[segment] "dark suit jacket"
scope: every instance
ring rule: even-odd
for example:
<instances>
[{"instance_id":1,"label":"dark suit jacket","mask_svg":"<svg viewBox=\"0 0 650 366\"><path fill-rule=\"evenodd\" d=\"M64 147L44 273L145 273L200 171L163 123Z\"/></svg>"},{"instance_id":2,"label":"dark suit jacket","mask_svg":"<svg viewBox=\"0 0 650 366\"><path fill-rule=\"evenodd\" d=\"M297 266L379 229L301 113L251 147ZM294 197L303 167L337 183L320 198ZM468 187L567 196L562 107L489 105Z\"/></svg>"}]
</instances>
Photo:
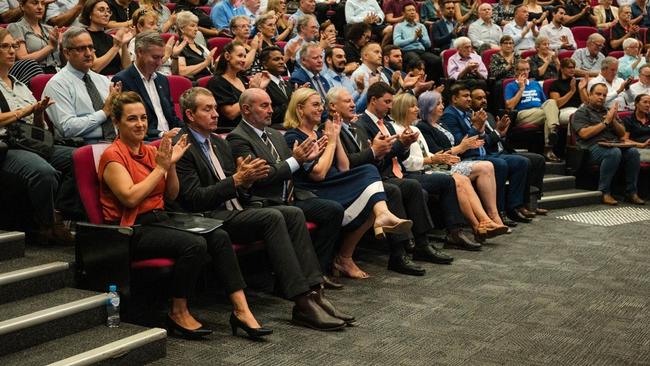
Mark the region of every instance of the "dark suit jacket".
<instances>
[{"instance_id":1,"label":"dark suit jacket","mask_svg":"<svg viewBox=\"0 0 650 366\"><path fill-rule=\"evenodd\" d=\"M313 80L311 80L305 69L297 65L295 69L291 75L290 83L295 84L302 85L306 83L310 83L312 89L316 90ZM326 79L319 73L319 79L325 90L324 91L326 94L329 90L330 86Z\"/></svg>"},{"instance_id":2,"label":"dark suit jacket","mask_svg":"<svg viewBox=\"0 0 650 366\"><path fill-rule=\"evenodd\" d=\"M249 195L245 190L235 188L233 175L236 171L236 166L229 143L213 133L210 138L214 150L226 176L225 180L219 180L210 163L200 147L200 143L196 140L186 126L182 132L188 135L188 142L192 144L176 165L176 169L180 185L178 200L183 209L193 212L211 212L210 216L224 220L230 217L232 213L225 208L225 201L237 197L242 205L246 205L249 200Z\"/></svg>"},{"instance_id":3,"label":"dark suit jacket","mask_svg":"<svg viewBox=\"0 0 650 366\"><path fill-rule=\"evenodd\" d=\"M267 87L266 90L271 99L273 108L272 123L273 126L280 126L283 124L285 113L287 109L289 101L293 92L292 83L286 81L287 89L287 96L275 82L271 81Z\"/></svg>"},{"instance_id":4,"label":"dark suit jacket","mask_svg":"<svg viewBox=\"0 0 650 366\"><path fill-rule=\"evenodd\" d=\"M340 136L341 142L349 161L350 169L365 164L372 164L378 166L378 170L381 170L380 166L383 161L378 161L374 158L374 154L370 148L368 141L368 137L364 129L355 125L358 139L356 142L352 136L346 132L344 128L341 128Z\"/></svg>"},{"instance_id":5,"label":"dark suit jacket","mask_svg":"<svg viewBox=\"0 0 650 366\"><path fill-rule=\"evenodd\" d=\"M449 32L445 23L444 20L439 20L432 25L432 39L433 47L439 48L443 50L451 48L452 40L455 38L453 34Z\"/></svg>"},{"instance_id":6,"label":"dark suit jacket","mask_svg":"<svg viewBox=\"0 0 650 366\"><path fill-rule=\"evenodd\" d=\"M266 160L269 164L271 169L267 178L255 182L250 193L258 197L264 197L276 204L284 204L282 198L284 181L293 178L290 167L286 160L292 156L292 153L283 137L281 133L271 128L265 128L265 132L276 149L282 161L278 163L274 161L270 151L252 127L242 120L238 125L227 137L227 139L231 145L234 158L241 157L245 157L249 155L253 158L260 158ZM296 187L294 190L294 195L297 200L302 200L317 197L309 191L302 190Z\"/></svg>"},{"instance_id":7,"label":"dark suit jacket","mask_svg":"<svg viewBox=\"0 0 650 366\"><path fill-rule=\"evenodd\" d=\"M469 128L463 117L457 109L450 105L446 107L439 123L449 131L451 132L454 137L455 143L456 145L466 136L480 135L479 131L473 127ZM468 150L462 154L462 158L472 158L480 155L479 148ZM492 137L487 133L481 136L484 139L486 144L490 144Z\"/></svg>"},{"instance_id":8,"label":"dark suit jacket","mask_svg":"<svg viewBox=\"0 0 650 366\"><path fill-rule=\"evenodd\" d=\"M431 153L435 153L442 150L447 150L453 147L451 143L445 134L441 132L429 124L424 122L420 121L417 126L425 140L427 144L428 148Z\"/></svg>"},{"instance_id":9,"label":"dark suit jacket","mask_svg":"<svg viewBox=\"0 0 650 366\"><path fill-rule=\"evenodd\" d=\"M501 142L505 152L511 154L515 153L515 150L511 146L508 141L505 137L501 137L496 131L496 122L494 117L491 113L487 112L488 118L488 123L491 128L486 127L486 133L489 134L489 138L486 141L484 146L488 154L494 154L498 153L498 142Z\"/></svg>"},{"instance_id":10,"label":"dark suit jacket","mask_svg":"<svg viewBox=\"0 0 650 366\"><path fill-rule=\"evenodd\" d=\"M397 139L393 144L391 151L383 158L381 172L383 178L389 178L394 176L392 172L392 158L396 156L400 163L409 157L410 151L409 147L404 145ZM380 131L377 125L372 120L368 114L364 112L363 114L359 116L356 122L357 129L363 129L368 137L370 139L374 138ZM397 133L389 122L385 118L385 126L391 135L395 135Z\"/></svg>"},{"instance_id":11,"label":"dark suit jacket","mask_svg":"<svg viewBox=\"0 0 650 366\"><path fill-rule=\"evenodd\" d=\"M133 91L140 95L144 102L148 119L148 126L147 139L155 139L159 138L158 119L156 115L150 98L135 65L132 65L128 68L121 71L112 77L112 82L122 81L122 91ZM164 75L158 73L154 81L157 89L162 109L170 129L184 126L183 122L176 116L170 93L169 83L167 79Z\"/></svg>"}]
</instances>

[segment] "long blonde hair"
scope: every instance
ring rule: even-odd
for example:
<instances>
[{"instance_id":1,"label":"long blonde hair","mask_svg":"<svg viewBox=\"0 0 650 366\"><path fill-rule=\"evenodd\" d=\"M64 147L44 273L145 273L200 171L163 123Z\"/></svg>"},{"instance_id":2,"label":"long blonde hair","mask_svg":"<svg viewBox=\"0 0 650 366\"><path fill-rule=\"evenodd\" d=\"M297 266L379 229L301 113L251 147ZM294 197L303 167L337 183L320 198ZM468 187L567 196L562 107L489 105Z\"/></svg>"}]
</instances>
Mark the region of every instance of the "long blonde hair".
<instances>
[{"instance_id":1,"label":"long blonde hair","mask_svg":"<svg viewBox=\"0 0 650 366\"><path fill-rule=\"evenodd\" d=\"M290 100L285 114L284 127L288 129L297 128L301 125L302 119L298 114L298 108L303 106L309 98L315 95L320 95L315 90L308 88L299 88L293 92Z\"/></svg>"},{"instance_id":2,"label":"long blonde hair","mask_svg":"<svg viewBox=\"0 0 650 366\"><path fill-rule=\"evenodd\" d=\"M406 120L408 113L409 108L417 105L417 101L416 97L409 93L399 93L393 100L391 111L391 116L395 122L405 127L410 126L413 121L408 121Z\"/></svg>"}]
</instances>

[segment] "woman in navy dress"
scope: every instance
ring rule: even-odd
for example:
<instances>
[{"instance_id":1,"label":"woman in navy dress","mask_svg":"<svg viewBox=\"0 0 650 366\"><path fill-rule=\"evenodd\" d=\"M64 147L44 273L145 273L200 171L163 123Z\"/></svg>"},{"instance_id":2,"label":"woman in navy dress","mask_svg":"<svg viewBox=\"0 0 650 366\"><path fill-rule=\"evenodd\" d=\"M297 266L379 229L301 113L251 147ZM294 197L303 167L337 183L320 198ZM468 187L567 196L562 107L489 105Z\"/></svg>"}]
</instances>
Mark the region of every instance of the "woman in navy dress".
<instances>
[{"instance_id":1,"label":"woman in navy dress","mask_svg":"<svg viewBox=\"0 0 650 366\"><path fill-rule=\"evenodd\" d=\"M319 94L314 89L300 88L293 93L287 109L284 125L288 130L284 136L290 148L308 139L318 142L324 148L321 156L311 164L307 164L295 175L295 185L303 189L309 190L321 198L333 200L341 204L345 209L342 225L344 227L343 242L334 262L334 270L351 278L365 278L370 277L356 265L352 259L353 252L364 233L373 225L376 237L383 237L385 232L401 233L408 232L412 225L412 221L400 219L390 212L386 204L386 197L380 175L373 165L364 165L350 169L348 160L339 138L341 123L339 116L334 116L332 121L327 120L322 131L315 131L321 120L323 105Z\"/></svg>"}]
</instances>

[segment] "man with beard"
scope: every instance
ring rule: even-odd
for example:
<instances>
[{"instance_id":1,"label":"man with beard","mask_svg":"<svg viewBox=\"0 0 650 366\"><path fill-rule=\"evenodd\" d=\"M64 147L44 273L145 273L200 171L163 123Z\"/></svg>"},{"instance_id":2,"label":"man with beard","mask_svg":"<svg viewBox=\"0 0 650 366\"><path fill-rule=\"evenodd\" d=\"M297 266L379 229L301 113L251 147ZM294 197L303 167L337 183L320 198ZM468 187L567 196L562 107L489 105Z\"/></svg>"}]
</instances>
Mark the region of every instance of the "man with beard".
<instances>
[{"instance_id":1,"label":"man with beard","mask_svg":"<svg viewBox=\"0 0 650 366\"><path fill-rule=\"evenodd\" d=\"M395 72L399 72L403 79L407 74L401 70L403 70L403 64L402 51L398 46L394 45L387 45L382 48L383 60L383 67L382 72L387 76L388 80L392 80L393 75Z\"/></svg>"},{"instance_id":2,"label":"man with beard","mask_svg":"<svg viewBox=\"0 0 650 366\"><path fill-rule=\"evenodd\" d=\"M340 46L336 46L332 48L328 48L325 52L325 57L326 67L322 73L330 85L330 88L335 87L343 87L348 90L357 104L363 104L365 107L365 92L360 92L356 89L355 84L351 78L347 76L344 72L347 62L344 49Z\"/></svg>"},{"instance_id":3,"label":"man with beard","mask_svg":"<svg viewBox=\"0 0 650 366\"><path fill-rule=\"evenodd\" d=\"M293 92L293 88L290 83L286 82L283 78L287 75L287 71L282 52L280 48L276 46L272 46L262 50L260 54L260 62L264 69L268 72L270 80L266 90L271 99L273 107L273 112L270 125L274 128L282 128L285 113L290 99Z\"/></svg>"},{"instance_id":4,"label":"man with beard","mask_svg":"<svg viewBox=\"0 0 650 366\"><path fill-rule=\"evenodd\" d=\"M573 50L577 48L577 44L571 31L568 27L564 26L566 11L564 6L558 5L552 10L552 22L540 28L539 36L547 37L549 40L551 49L558 51L566 49Z\"/></svg>"}]
</instances>

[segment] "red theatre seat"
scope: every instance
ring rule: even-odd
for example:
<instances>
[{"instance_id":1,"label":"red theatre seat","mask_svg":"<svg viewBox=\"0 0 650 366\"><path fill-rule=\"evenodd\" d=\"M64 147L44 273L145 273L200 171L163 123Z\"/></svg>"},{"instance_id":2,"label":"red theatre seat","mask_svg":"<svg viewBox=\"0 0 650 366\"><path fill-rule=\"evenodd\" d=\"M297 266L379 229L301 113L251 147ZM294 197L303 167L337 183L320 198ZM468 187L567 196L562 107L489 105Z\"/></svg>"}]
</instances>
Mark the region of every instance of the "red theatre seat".
<instances>
[{"instance_id":1,"label":"red theatre seat","mask_svg":"<svg viewBox=\"0 0 650 366\"><path fill-rule=\"evenodd\" d=\"M166 42L171 38L173 37L177 42L179 39L178 35L173 33L163 33L161 34L160 34L164 41L165 42Z\"/></svg>"},{"instance_id":2,"label":"red theatre seat","mask_svg":"<svg viewBox=\"0 0 650 366\"><path fill-rule=\"evenodd\" d=\"M207 88L208 83L212 76L206 76L197 80L197 85L200 87Z\"/></svg>"},{"instance_id":3,"label":"red theatre seat","mask_svg":"<svg viewBox=\"0 0 650 366\"><path fill-rule=\"evenodd\" d=\"M558 57L560 61L566 58L570 58L573 55L574 51L575 50L564 50L559 53Z\"/></svg>"},{"instance_id":4,"label":"red theatre seat","mask_svg":"<svg viewBox=\"0 0 650 366\"><path fill-rule=\"evenodd\" d=\"M499 49L486 49L481 55L484 65L489 69L491 61L492 56L500 51Z\"/></svg>"},{"instance_id":5,"label":"red theatre seat","mask_svg":"<svg viewBox=\"0 0 650 366\"><path fill-rule=\"evenodd\" d=\"M182 120L182 115L179 103L180 97L184 91L192 88L192 82L185 77L177 75L167 75L170 87L170 94L174 105L174 109L178 117Z\"/></svg>"},{"instance_id":6,"label":"red theatre seat","mask_svg":"<svg viewBox=\"0 0 650 366\"><path fill-rule=\"evenodd\" d=\"M597 27L580 26L571 27L572 32L578 48L584 48L586 45L587 39L591 34L599 32L598 31Z\"/></svg>"},{"instance_id":7,"label":"red theatre seat","mask_svg":"<svg viewBox=\"0 0 650 366\"><path fill-rule=\"evenodd\" d=\"M443 71L445 78L448 78L448 66L449 58L458 52L457 51L456 49L446 49L448 50L443 50L441 53L443 65Z\"/></svg>"},{"instance_id":8,"label":"red theatre seat","mask_svg":"<svg viewBox=\"0 0 650 366\"><path fill-rule=\"evenodd\" d=\"M520 55L522 59L526 59L536 54L537 52L537 50L536 49L532 49L530 50L522 51Z\"/></svg>"},{"instance_id":9,"label":"red theatre seat","mask_svg":"<svg viewBox=\"0 0 650 366\"><path fill-rule=\"evenodd\" d=\"M29 83L29 88L34 96L35 100L41 100L43 91L47 83L55 74L40 74L31 79Z\"/></svg>"},{"instance_id":10,"label":"red theatre seat","mask_svg":"<svg viewBox=\"0 0 650 366\"><path fill-rule=\"evenodd\" d=\"M215 37L208 39L208 49L212 50L212 49L216 48L217 50L214 55L215 60L220 56L223 51L224 47L231 42L232 42L232 38L222 37Z\"/></svg>"}]
</instances>

